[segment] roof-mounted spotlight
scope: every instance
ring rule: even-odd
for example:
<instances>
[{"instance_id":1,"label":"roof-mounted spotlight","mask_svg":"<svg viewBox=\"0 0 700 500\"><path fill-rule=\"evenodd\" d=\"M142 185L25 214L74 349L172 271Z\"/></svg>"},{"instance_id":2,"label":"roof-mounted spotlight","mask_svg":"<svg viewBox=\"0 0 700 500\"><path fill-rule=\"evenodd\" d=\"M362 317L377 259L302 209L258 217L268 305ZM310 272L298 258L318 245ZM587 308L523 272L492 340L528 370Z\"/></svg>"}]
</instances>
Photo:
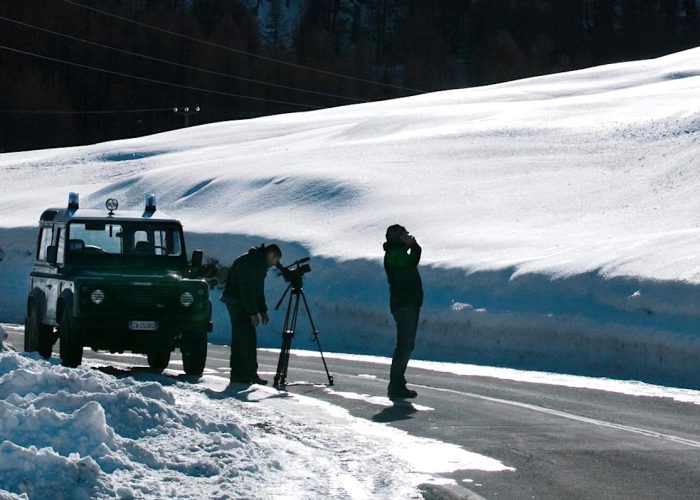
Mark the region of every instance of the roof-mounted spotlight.
<instances>
[{"instance_id":1,"label":"roof-mounted spotlight","mask_svg":"<svg viewBox=\"0 0 700 500\"><path fill-rule=\"evenodd\" d=\"M105 205L108 211L109 211L109 215L113 215L114 211L118 209L119 204L117 200L113 198L109 198L108 200L107 198Z\"/></svg>"},{"instance_id":2,"label":"roof-mounted spotlight","mask_svg":"<svg viewBox=\"0 0 700 500\"><path fill-rule=\"evenodd\" d=\"M79 194L75 192L71 192L69 193L68 202L68 209L74 211L79 209Z\"/></svg>"},{"instance_id":3,"label":"roof-mounted spotlight","mask_svg":"<svg viewBox=\"0 0 700 500\"><path fill-rule=\"evenodd\" d=\"M145 211L152 214L152 213L156 211L156 195L152 193L150 193L146 195L145 207Z\"/></svg>"}]
</instances>

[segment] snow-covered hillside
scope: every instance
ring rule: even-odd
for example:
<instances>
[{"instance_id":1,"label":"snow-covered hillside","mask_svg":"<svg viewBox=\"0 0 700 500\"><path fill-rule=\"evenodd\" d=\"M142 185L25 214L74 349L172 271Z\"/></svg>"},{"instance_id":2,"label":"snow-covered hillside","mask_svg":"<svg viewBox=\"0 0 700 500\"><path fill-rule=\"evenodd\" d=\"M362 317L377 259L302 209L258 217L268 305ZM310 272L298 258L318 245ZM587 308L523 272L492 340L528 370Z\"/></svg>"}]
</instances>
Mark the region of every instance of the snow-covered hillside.
<instances>
[{"instance_id":1,"label":"snow-covered hillside","mask_svg":"<svg viewBox=\"0 0 700 500\"><path fill-rule=\"evenodd\" d=\"M145 192L157 192L161 209L182 219L195 244L226 263L250 244L265 240L281 241L286 260L309 253L315 257L308 284L332 348L363 352L389 351L392 326L387 313L386 287L379 263L385 226L398 222L408 227L422 244L427 298L423 331L432 344L418 342L420 356L582 371L668 378L670 368L657 366L659 355L677 372L679 358L700 343L695 333L700 305L700 200L695 194L700 186L700 48L653 60L620 64L472 89L454 90L370 104L209 125L140 138L81 147L0 155L0 248L6 253L0 271L5 277L0 319L21 321L24 283L34 236L28 229L46 206L64 206L68 191L80 191L83 206L101 207L107 197L117 197L124 208L141 206ZM226 340L226 320L219 310L215 338ZM570 350L579 354L574 361L561 362ZM620 356L619 348L635 353Z\"/></svg>"},{"instance_id":2,"label":"snow-covered hillside","mask_svg":"<svg viewBox=\"0 0 700 500\"><path fill-rule=\"evenodd\" d=\"M80 191L85 205L103 206L105 196L115 196L128 206L141 205L144 192L156 191L163 209L182 217L190 231L249 234L303 243L315 254L347 259L379 257L384 227L398 219L410 228L425 245L425 262L478 270L517 266L521 272L545 270L565 274L601 269L613 274L626 274L700 282L700 257L695 251L700 231L700 201L693 195L700 180L698 133L700 129L700 48L656 60L622 64L474 89L449 91L384 102L250 120L207 125L143 138L84 147L1 155L2 180L2 227L33 225L46 204L65 205L67 190Z\"/></svg>"}]
</instances>

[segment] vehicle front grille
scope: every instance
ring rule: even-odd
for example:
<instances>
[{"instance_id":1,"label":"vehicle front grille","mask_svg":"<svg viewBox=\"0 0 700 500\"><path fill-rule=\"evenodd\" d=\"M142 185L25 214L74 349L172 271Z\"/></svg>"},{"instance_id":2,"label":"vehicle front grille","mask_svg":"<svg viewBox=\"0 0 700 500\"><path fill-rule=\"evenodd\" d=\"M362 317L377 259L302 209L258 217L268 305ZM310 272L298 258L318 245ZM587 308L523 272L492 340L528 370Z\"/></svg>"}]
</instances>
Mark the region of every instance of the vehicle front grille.
<instances>
[{"instance_id":1,"label":"vehicle front grille","mask_svg":"<svg viewBox=\"0 0 700 500\"><path fill-rule=\"evenodd\" d=\"M174 293L170 288L162 286L146 286L125 285L114 288L114 299L117 307L121 308L139 310L144 310L162 307L167 307L173 305Z\"/></svg>"}]
</instances>

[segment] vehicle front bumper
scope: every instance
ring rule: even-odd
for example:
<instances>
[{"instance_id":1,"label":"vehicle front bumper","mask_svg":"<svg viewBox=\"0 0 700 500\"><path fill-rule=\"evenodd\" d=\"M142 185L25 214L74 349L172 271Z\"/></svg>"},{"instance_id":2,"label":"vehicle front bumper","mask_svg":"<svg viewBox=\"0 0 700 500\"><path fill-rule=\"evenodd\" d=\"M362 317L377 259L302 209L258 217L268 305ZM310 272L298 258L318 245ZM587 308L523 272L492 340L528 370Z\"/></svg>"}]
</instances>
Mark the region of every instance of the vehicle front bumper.
<instances>
[{"instance_id":1,"label":"vehicle front bumper","mask_svg":"<svg viewBox=\"0 0 700 500\"><path fill-rule=\"evenodd\" d=\"M180 346L184 335L208 333L213 329L211 321L186 317L144 317L140 315L136 317L104 317L82 316L73 318L71 326L83 346L99 350L108 350L112 352L121 352L128 351L140 353L147 353L154 350L171 349ZM152 330L132 330L129 324L133 321L153 321L157 322L157 328Z\"/></svg>"}]
</instances>

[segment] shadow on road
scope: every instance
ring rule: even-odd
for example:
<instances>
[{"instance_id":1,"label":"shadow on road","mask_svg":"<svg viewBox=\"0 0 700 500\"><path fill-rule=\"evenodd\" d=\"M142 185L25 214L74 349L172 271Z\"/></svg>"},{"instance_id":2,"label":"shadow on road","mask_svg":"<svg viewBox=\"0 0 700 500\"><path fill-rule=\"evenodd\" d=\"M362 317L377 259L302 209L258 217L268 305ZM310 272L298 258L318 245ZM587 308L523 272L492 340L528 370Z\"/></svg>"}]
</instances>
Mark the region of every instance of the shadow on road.
<instances>
[{"instance_id":1,"label":"shadow on road","mask_svg":"<svg viewBox=\"0 0 700 500\"><path fill-rule=\"evenodd\" d=\"M400 401L393 401L393 406L385 408L377 414L372 417L372 420L376 422L380 422L384 423L411 419L413 414L418 411L411 403Z\"/></svg>"}]
</instances>

